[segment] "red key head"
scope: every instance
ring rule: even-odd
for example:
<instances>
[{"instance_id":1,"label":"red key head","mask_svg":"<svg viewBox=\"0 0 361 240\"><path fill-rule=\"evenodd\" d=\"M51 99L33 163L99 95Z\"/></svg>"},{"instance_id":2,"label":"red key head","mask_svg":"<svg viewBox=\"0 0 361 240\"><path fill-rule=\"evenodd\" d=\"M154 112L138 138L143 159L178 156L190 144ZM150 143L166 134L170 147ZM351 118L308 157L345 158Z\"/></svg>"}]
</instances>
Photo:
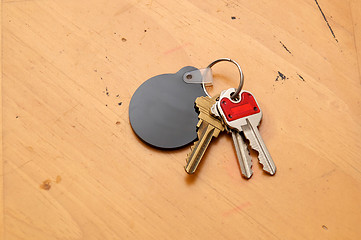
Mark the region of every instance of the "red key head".
<instances>
[{"instance_id":1,"label":"red key head","mask_svg":"<svg viewBox=\"0 0 361 240\"><path fill-rule=\"evenodd\" d=\"M232 102L229 98L223 97L225 98L220 99L220 105L225 116L229 122L242 118L255 114L260 112L260 109L255 99L251 93L247 92L242 92L241 97L241 101L236 103Z\"/></svg>"}]
</instances>

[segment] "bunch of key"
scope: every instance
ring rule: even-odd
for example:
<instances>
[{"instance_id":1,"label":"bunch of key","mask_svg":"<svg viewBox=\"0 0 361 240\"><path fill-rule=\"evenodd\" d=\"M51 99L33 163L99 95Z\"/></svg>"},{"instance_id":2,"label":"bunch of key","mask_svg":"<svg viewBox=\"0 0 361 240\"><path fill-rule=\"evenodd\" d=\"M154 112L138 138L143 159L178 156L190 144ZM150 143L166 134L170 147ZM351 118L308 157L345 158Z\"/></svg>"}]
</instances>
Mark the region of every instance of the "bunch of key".
<instances>
[{"instance_id":1,"label":"bunch of key","mask_svg":"<svg viewBox=\"0 0 361 240\"><path fill-rule=\"evenodd\" d=\"M198 139L191 148L190 154L188 154L185 169L189 175L195 172L205 152L213 137L217 137L221 132L225 130L229 133L231 133L237 156L242 174L245 178L249 179L253 174L252 167L252 161L246 140L248 139L250 147L254 150L258 152L258 160L263 166L263 170L273 176L276 171L275 165L266 146L263 141L258 129L260 123L262 118L262 112L253 94L247 91L241 90L238 98L233 100L231 96L236 90L232 88L221 92L221 94L213 97L198 97L195 102L196 107L199 112L197 128Z\"/></svg>"}]
</instances>

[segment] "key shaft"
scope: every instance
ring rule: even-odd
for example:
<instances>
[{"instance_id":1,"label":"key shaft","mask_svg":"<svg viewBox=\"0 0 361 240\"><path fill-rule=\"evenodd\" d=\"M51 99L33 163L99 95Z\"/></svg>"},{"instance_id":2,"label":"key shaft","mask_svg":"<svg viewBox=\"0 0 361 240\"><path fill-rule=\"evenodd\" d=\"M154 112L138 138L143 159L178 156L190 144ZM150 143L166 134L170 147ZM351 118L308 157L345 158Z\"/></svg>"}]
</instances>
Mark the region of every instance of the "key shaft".
<instances>
[{"instance_id":1,"label":"key shaft","mask_svg":"<svg viewBox=\"0 0 361 240\"><path fill-rule=\"evenodd\" d=\"M219 130L215 128L211 125L207 123L202 120L199 121L200 125L198 130L199 136L199 140L195 142L191 150L192 150L187 159L187 165L186 163L185 169L188 174L193 174L196 170L202 158L212 139L214 135L218 135L219 134Z\"/></svg>"},{"instance_id":2,"label":"key shaft","mask_svg":"<svg viewBox=\"0 0 361 240\"><path fill-rule=\"evenodd\" d=\"M232 136L232 138L236 152L238 160L242 175L246 178L248 179L252 176L253 172L251 168L252 166L252 159L250 155L248 150L247 145L244 141L243 137L242 137L241 133L235 130L231 130Z\"/></svg>"}]
</instances>

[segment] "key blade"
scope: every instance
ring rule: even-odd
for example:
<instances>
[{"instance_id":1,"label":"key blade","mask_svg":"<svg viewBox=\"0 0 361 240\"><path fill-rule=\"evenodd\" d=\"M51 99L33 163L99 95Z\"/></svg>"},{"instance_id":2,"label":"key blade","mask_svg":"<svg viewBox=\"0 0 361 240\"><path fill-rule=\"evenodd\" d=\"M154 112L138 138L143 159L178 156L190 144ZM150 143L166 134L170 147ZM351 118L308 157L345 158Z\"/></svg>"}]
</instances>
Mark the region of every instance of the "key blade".
<instances>
[{"instance_id":1,"label":"key blade","mask_svg":"<svg viewBox=\"0 0 361 240\"><path fill-rule=\"evenodd\" d=\"M260 134L258 130L257 126L255 126L247 119L246 118L247 124L243 126L242 125L242 129L246 138L249 140L251 148L258 152L258 157L259 161L263 166L263 170L267 172L271 175L274 175L276 171L276 167L271 156L270 155L268 150L264 143Z\"/></svg>"},{"instance_id":2,"label":"key blade","mask_svg":"<svg viewBox=\"0 0 361 240\"><path fill-rule=\"evenodd\" d=\"M220 131L213 126L202 120L199 120L198 126L199 124L198 133L198 139L200 140L195 141L192 147L191 146L191 151L187 156L187 163L185 167L185 171L189 174L193 174L196 170L204 154L212 139L212 137L217 133L214 131Z\"/></svg>"},{"instance_id":3,"label":"key blade","mask_svg":"<svg viewBox=\"0 0 361 240\"><path fill-rule=\"evenodd\" d=\"M198 97L195 101L196 108L198 108L199 114L198 116L199 120L197 126L197 130L198 140L194 142L194 144L191 148L191 152L187 156L187 162L185 167L185 171L189 174L191 174L195 172L205 152L213 137L217 137L224 128L223 124L221 120L211 115L210 109L214 104L219 95L211 98L207 97Z\"/></svg>"},{"instance_id":4,"label":"key blade","mask_svg":"<svg viewBox=\"0 0 361 240\"><path fill-rule=\"evenodd\" d=\"M252 166L252 159L250 155L248 150L247 145L244 141L239 131L232 130L231 132L233 141L237 155L238 161L240 166L241 172L244 177L248 179L252 176L253 172L251 168Z\"/></svg>"}]
</instances>

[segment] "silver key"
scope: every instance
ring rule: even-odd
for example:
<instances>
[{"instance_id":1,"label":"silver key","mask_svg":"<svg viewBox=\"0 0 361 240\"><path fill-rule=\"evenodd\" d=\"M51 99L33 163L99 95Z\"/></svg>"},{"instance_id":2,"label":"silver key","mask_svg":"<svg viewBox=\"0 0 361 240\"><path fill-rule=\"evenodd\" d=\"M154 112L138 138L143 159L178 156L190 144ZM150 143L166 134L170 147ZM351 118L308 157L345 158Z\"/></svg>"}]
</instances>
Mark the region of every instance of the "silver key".
<instances>
[{"instance_id":1,"label":"silver key","mask_svg":"<svg viewBox=\"0 0 361 240\"><path fill-rule=\"evenodd\" d=\"M262 112L257 101L251 93L247 91L242 90L240 94L240 98L237 102L231 99L231 94L236 90L232 88L222 92L219 99L216 103L216 105L213 109L216 107L224 122L229 128L239 131L244 133L245 137L250 141L250 147L258 152L258 157L259 161L263 166L263 170L267 172L271 175L274 175L276 171L276 167L266 146L258 130L258 126L262 118Z\"/></svg>"},{"instance_id":2,"label":"silver key","mask_svg":"<svg viewBox=\"0 0 361 240\"><path fill-rule=\"evenodd\" d=\"M238 160L241 170L243 176L248 179L252 176L253 172L251 168L252 166L252 159L249 153L249 151L247 145L244 140L240 132L236 130L232 129L231 132L233 141L237 155Z\"/></svg>"},{"instance_id":3,"label":"silver key","mask_svg":"<svg viewBox=\"0 0 361 240\"><path fill-rule=\"evenodd\" d=\"M238 130L227 128L229 127L225 124L224 124L226 128L227 132L231 132L232 136L233 143L236 151L237 157L241 171L241 172L243 176L244 177L248 179L252 176L253 172L251 168L252 166L252 159L249 152L247 145L244 139L241 134ZM223 120L217 108L217 104L214 104L211 109L211 114Z\"/></svg>"}]
</instances>

